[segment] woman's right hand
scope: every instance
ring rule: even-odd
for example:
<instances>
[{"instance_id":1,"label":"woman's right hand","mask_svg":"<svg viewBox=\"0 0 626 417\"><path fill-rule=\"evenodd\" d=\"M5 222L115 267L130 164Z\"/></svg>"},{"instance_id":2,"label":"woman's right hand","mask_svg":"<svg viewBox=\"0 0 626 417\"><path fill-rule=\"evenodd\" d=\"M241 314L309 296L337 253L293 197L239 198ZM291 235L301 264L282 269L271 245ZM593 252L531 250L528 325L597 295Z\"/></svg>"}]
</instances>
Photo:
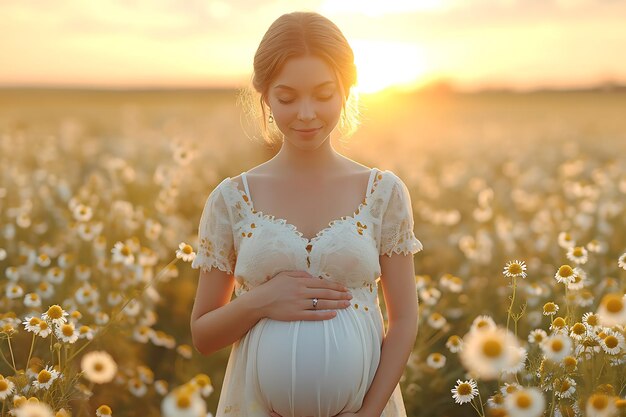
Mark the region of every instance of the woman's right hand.
<instances>
[{"instance_id":1,"label":"woman's right hand","mask_svg":"<svg viewBox=\"0 0 626 417\"><path fill-rule=\"evenodd\" d=\"M256 297L258 303L261 307L263 316L278 321L298 321L303 320L307 321L324 320L330 319L336 316L335 309L346 308L351 305L349 301L352 297L348 289L341 284L323 278L315 277L305 271L281 271L266 282L249 291ZM313 308L313 298L318 298L317 308Z\"/></svg>"}]
</instances>

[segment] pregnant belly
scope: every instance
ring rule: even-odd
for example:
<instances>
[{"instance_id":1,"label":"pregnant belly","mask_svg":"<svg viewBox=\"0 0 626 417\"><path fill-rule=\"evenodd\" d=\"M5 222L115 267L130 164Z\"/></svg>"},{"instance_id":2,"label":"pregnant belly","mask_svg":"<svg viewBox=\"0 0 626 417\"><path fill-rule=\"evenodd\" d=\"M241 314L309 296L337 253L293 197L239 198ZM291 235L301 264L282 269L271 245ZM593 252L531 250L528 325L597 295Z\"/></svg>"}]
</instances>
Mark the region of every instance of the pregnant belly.
<instances>
[{"instance_id":1,"label":"pregnant belly","mask_svg":"<svg viewBox=\"0 0 626 417\"><path fill-rule=\"evenodd\" d=\"M338 315L331 320L283 322L265 319L258 335L256 366L260 395L266 406L284 417L330 417L343 412L356 412L361 406L365 394L372 380L379 362L380 342L373 316L367 313L338 309Z\"/></svg>"}]
</instances>

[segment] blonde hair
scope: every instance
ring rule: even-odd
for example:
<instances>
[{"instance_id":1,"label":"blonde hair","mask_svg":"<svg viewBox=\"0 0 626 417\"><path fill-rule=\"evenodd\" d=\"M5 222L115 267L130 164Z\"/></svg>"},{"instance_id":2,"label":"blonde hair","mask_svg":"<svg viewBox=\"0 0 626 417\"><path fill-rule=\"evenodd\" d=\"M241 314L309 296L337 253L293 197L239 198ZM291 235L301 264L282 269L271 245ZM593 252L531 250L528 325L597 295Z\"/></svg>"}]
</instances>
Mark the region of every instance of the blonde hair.
<instances>
[{"instance_id":1,"label":"blonde hair","mask_svg":"<svg viewBox=\"0 0 626 417\"><path fill-rule=\"evenodd\" d=\"M282 141L282 135L275 125L269 126L267 120L266 101L270 83L279 73L287 60L291 58L311 55L321 58L333 71L342 92L342 112L339 124L339 130L343 137L351 135L359 125L358 97L352 87L356 84L357 74L353 51L344 35L334 23L318 13L301 11L282 15L272 23L262 39L255 54L253 64L252 87L245 87L240 90L239 99L247 113L253 119L260 119L261 130L263 138L268 144L273 145ZM256 101L260 104L260 113Z\"/></svg>"}]
</instances>

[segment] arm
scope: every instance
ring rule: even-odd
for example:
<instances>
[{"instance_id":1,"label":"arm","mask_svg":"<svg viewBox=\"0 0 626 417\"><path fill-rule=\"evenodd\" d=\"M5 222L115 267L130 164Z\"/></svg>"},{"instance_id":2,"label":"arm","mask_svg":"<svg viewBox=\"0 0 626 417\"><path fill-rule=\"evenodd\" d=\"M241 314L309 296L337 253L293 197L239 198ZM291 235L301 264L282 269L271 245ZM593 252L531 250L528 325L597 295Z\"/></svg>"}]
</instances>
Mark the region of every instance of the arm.
<instances>
[{"instance_id":1,"label":"arm","mask_svg":"<svg viewBox=\"0 0 626 417\"><path fill-rule=\"evenodd\" d=\"M383 340L380 361L375 376L362 404L358 414L369 417L380 417L403 373L416 339L418 327L418 305L415 280L414 261L412 255L393 254L392 256L380 255L380 262L382 274L381 278L388 319L388 330Z\"/></svg>"},{"instance_id":2,"label":"arm","mask_svg":"<svg viewBox=\"0 0 626 417\"><path fill-rule=\"evenodd\" d=\"M241 295L230 301L234 287L234 276L213 267L209 272L201 270L195 299L191 316L191 330L194 347L203 355L208 355L230 345L245 335L262 317L261 309L257 308L249 292Z\"/></svg>"}]
</instances>

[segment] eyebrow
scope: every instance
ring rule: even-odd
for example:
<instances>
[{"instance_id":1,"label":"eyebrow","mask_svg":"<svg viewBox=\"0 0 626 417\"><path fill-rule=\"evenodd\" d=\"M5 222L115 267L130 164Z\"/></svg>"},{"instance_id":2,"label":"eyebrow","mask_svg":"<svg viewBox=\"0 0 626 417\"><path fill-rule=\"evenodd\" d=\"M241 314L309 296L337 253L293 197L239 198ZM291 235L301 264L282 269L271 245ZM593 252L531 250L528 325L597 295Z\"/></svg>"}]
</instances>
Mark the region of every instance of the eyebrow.
<instances>
[{"instance_id":1,"label":"eyebrow","mask_svg":"<svg viewBox=\"0 0 626 417\"><path fill-rule=\"evenodd\" d=\"M291 90L295 90L294 88L284 85L280 84L273 87L276 89L280 88L283 89ZM328 84L334 84L334 81L326 81L314 87L316 89L317 89Z\"/></svg>"}]
</instances>

